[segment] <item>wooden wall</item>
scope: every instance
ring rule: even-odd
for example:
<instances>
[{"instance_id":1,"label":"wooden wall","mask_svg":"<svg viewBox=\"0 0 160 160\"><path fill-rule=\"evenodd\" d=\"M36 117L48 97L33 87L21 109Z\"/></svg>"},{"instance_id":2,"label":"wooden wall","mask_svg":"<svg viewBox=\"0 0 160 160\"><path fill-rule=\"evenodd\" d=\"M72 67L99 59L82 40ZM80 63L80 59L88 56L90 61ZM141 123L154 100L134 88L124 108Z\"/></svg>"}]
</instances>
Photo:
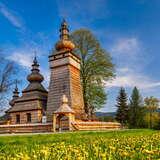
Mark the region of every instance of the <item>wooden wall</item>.
<instances>
[{"instance_id":1,"label":"wooden wall","mask_svg":"<svg viewBox=\"0 0 160 160\"><path fill-rule=\"evenodd\" d=\"M10 113L11 120L11 124L16 124L16 115L20 115L20 124L26 124L27 122L27 113L31 113L31 123L40 123L42 120L42 111L40 110L32 110L30 111L24 111L18 112Z\"/></svg>"}]
</instances>

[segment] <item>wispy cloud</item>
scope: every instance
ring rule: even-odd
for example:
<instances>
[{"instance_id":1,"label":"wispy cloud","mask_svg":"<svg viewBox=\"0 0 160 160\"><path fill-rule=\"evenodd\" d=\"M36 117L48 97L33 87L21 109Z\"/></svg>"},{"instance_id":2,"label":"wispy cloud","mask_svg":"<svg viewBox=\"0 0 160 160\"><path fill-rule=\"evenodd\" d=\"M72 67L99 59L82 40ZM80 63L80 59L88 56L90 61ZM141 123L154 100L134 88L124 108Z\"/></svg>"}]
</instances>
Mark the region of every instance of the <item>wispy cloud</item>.
<instances>
[{"instance_id":1,"label":"wispy cloud","mask_svg":"<svg viewBox=\"0 0 160 160\"><path fill-rule=\"evenodd\" d=\"M151 89L156 87L160 87L160 81L157 81L147 75L145 75L143 71L144 71L147 62L151 60L147 59L147 53L144 48L141 41L136 37L120 37L114 42L110 49L113 56L113 60L115 61L116 65L116 78L111 82L106 82L106 87L110 87L112 88L116 87L120 87L122 86L128 88L132 88L135 86L136 86L141 89L148 90L146 89ZM145 56L145 60L144 58Z\"/></svg>"},{"instance_id":2,"label":"wispy cloud","mask_svg":"<svg viewBox=\"0 0 160 160\"><path fill-rule=\"evenodd\" d=\"M146 76L141 73L132 73L128 72L123 75L119 74L112 82L106 82L106 87L111 87L111 88L115 87L119 87L134 88L132 87L136 86L141 89L146 90L151 89L156 87L160 87L160 81L155 81L152 79Z\"/></svg>"},{"instance_id":3,"label":"wispy cloud","mask_svg":"<svg viewBox=\"0 0 160 160\"><path fill-rule=\"evenodd\" d=\"M24 23L23 23L21 18L18 16L16 12L11 10L8 8L7 7L7 6L0 2L0 12L11 24L20 29L24 29L23 30L25 29Z\"/></svg>"},{"instance_id":4,"label":"wispy cloud","mask_svg":"<svg viewBox=\"0 0 160 160\"><path fill-rule=\"evenodd\" d=\"M41 45L35 44L29 43L31 44L22 44L21 46L17 47L15 47L8 49L8 51L10 54L7 58L10 60L14 61L14 62L23 67L27 69L30 68L33 61L33 59L35 55L35 52L38 59L42 59L40 58L44 57L44 49ZM46 57L47 59L47 56Z\"/></svg>"},{"instance_id":5,"label":"wispy cloud","mask_svg":"<svg viewBox=\"0 0 160 160\"><path fill-rule=\"evenodd\" d=\"M23 50L16 50L18 51L13 51L12 55L8 56L8 60L9 59L13 61L21 66L26 68L30 68L31 65L33 60L33 55L30 54L29 55L27 51Z\"/></svg>"},{"instance_id":6,"label":"wispy cloud","mask_svg":"<svg viewBox=\"0 0 160 160\"><path fill-rule=\"evenodd\" d=\"M117 40L116 41L114 45L113 44L111 52L115 54L122 54L120 55L124 54L131 55L137 54L140 50L139 42L137 38L133 37L126 37L128 38L124 37L126 38L121 38Z\"/></svg>"},{"instance_id":7,"label":"wispy cloud","mask_svg":"<svg viewBox=\"0 0 160 160\"><path fill-rule=\"evenodd\" d=\"M121 68L117 68L117 69L118 74L120 72L121 73L125 73L129 72L130 69L127 67L123 67Z\"/></svg>"},{"instance_id":8,"label":"wispy cloud","mask_svg":"<svg viewBox=\"0 0 160 160\"><path fill-rule=\"evenodd\" d=\"M24 71L25 71L27 77L27 73L29 73L31 68L32 62L33 64L33 59L35 55L35 50L37 54L36 54L38 61L40 65L40 71L44 77L45 81L44 82L45 86L48 87L49 81L49 73L50 73L48 65L48 56L46 56L50 53L46 53L47 51L42 44L43 43L37 44L36 42L34 43L32 42L28 44L25 43L21 45L18 47L10 47L7 52L8 52L11 54L6 58L16 63L21 69L19 70ZM20 79L23 79L24 81L24 77Z\"/></svg>"}]
</instances>

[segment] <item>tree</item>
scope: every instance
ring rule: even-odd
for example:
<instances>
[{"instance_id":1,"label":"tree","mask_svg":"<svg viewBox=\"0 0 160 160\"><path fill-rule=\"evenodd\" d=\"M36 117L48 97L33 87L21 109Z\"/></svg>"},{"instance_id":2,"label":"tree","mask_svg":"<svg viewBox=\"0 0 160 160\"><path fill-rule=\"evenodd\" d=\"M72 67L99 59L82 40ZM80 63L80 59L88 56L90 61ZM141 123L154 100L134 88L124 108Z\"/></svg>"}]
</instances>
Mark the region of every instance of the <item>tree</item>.
<instances>
[{"instance_id":1,"label":"tree","mask_svg":"<svg viewBox=\"0 0 160 160\"><path fill-rule=\"evenodd\" d=\"M134 89L133 89L130 101L129 108L129 126L132 128L139 128L143 127L144 123L144 119L143 121L144 115L144 110L142 98L140 94L138 89L135 86Z\"/></svg>"},{"instance_id":2,"label":"tree","mask_svg":"<svg viewBox=\"0 0 160 160\"><path fill-rule=\"evenodd\" d=\"M149 113L149 128L153 128L153 114L156 110L157 112L157 110L159 106L159 100L156 98L152 96L151 97L147 97L144 99L145 105L146 108Z\"/></svg>"},{"instance_id":3,"label":"tree","mask_svg":"<svg viewBox=\"0 0 160 160\"><path fill-rule=\"evenodd\" d=\"M156 127L156 129L159 129L160 131L160 109L158 109L158 123Z\"/></svg>"},{"instance_id":4,"label":"tree","mask_svg":"<svg viewBox=\"0 0 160 160\"><path fill-rule=\"evenodd\" d=\"M118 120L121 124L122 122L122 125L126 124L128 121L128 108L127 99L127 95L124 88L122 87L121 86L118 97L117 98L117 102L116 107L118 108L117 111L116 116L116 120Z\"/></svg>"},{"instance_id":5,"label":"tree","mask_svg":"<svg viewBox=\"0 0 160 160\"><path fill-rule=\"evenodd\" d=\"M96 109L100 109L105 104L106 100L106 94L104 88L104 82L107 80L111 79L114 75L114 66L111 59L110 55L103 49L102 48L100 44L93 34L88 30L84 29L79 29L71 34L70 39L74 42L76 46L75 53L80 56L81 60L81 81L83 89L83 94L85 109L86 114L90 117L91 117Z\"/></svg>"},{"instance_id":6,"label":"tree","mask_svg":"<svg viewBox=\"0 0 160 160\"><path fill-rule=\"evenodd\" d=\"M4 55L3 57L2 52L0 52L0 112L3 112L6 106L7 101L8 102L6 98L7 96L8 91L9 93L10 87L16 82L13 79L13 77L15 73L15 67L14 63L4 58Z\"/></svg>"}]
</instances>

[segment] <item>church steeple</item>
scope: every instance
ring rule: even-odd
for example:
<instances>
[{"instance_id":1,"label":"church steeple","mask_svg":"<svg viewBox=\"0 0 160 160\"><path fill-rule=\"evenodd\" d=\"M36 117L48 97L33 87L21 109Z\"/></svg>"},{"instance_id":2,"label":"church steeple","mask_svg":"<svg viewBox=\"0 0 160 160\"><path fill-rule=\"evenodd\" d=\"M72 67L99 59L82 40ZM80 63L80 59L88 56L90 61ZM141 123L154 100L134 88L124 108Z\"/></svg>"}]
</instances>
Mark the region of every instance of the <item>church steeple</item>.
<instances>
[{"instance_id":1,"label":"church steeple","mask_svg":"<svg viewBox=\"0 0 160 160\"><path fill-rule=\"evenodd\" d=\"M66 105L67 101L69 106L75 113L76 118L81 119L86 116L85 115L83 98L83 94L80 81L80 57L75 54L73 50L75 47L74 43L71 40L71 38L69 34L69 28L67 23L64 19L61 24L59 29L60 33L60 38L56 44L55 46L56 52L54 49L54 53L49 56L50 70L51 70L50 79L49 89L47 101L47 111L46 113L48 122L51 122L53 117L53 113L56 111L63 111L62 110L66 112L66 107L64 107ZM63 96L63 104L61 104L61 99L62 95L65 95L68 97L68 100ZM63 107L59 110L57 109L62 105Z\"/></svg>"},{"instance_id":2,"label":"church steeple","mask_svg":"<svg viewBox=\"0 0 160 160\"><path fill-rule=\"evenodd\" d=\"M17 79L16 81L15 90L14 88L12 99L9 103L12 107L13 106L15 101L19 96L19 93L17 85Z\"/></svg>"},{"instance_id":3,"label":"church steeple","mask_svg":"<svg viewBox=\"0 0 160 160\"><path fill-rule=\"evenodd\" d=\"M63 40L68 40L69 38L69 31L67 22L66 22L64 18L61 24L61 27L59 31L60 31L60 39Z\"/></svg>"},{"instance_id":4,"label":"church steeple","mask_svg":"<svg viewBox=\"0 0 160 160\"><path fill-rule=\"evenodd\" d=\"M55 47L57 51L72 51L75 47L74 43L69 40L69 31L67 22L64 20L63 20L61 24L60 28L59 32L60 30L60 40L56 43Z\"/></svg>"},{"instance_id":5,"label":"church steeple","mask_svg":"<svg viewBox=\"0 0 160 160\"><path fill-rule=\"evenodd\" d=\"M13 98L18 98L19 97L19 93L17 83L18 83L16 79L15 91L14 89L13 94Z\"/></svg>"}]
</instances>

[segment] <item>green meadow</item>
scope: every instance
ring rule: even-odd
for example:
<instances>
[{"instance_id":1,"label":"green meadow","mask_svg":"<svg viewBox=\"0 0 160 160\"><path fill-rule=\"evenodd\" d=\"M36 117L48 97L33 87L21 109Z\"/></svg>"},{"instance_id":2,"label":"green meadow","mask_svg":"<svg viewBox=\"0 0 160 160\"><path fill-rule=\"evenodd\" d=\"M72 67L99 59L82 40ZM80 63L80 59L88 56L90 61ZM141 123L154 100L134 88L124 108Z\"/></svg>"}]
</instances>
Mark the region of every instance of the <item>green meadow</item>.
<instances>
[{"instance_id":1,"label":"green meadow","mask_svg":"<svg viewBox=\"0 0 160 160\"><path fill-rule=\"evenodd\" d=\"M80 132L66 133L46 134L26 135L0 136L0 160L6 159L10 160L54 160L52 159L60 160L98 160L128 160L132 159L139 160L144 160L148 159L152 160L156 159L160 159L160 131L136 129L138 130L132 130L100 132Z\"/></svg>"}]
</instances>

